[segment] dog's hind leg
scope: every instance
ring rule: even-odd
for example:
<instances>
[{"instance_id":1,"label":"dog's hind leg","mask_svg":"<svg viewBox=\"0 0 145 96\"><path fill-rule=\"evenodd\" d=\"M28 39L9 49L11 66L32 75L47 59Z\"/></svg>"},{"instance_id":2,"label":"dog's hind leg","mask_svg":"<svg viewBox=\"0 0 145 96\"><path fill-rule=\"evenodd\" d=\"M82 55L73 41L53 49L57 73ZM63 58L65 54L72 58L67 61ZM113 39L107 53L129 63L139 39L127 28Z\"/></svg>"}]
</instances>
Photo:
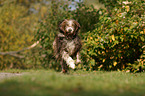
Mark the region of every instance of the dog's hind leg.
<instances>
[{"instance_id":1,"label":"dog's hind leg","mask_svg":"<svg viewBox=\"0 0 145 96\"><path fill-rule=\"evenodd\" d=\"M76 58L76 64L82 63L81 62L80 57L80 53L78 52L77 51Z\"/></svg>"},{"instance_id":2,"label":"dog's hind leg","mask_svg":"<svg viewBox=\"0 0 145 96\"><path fill-rule=\"evenodd\" d=\"M67 68L66 64L65 64L63 59L62 58L60 62L62 69L62 73L67 73Z\"/></svg>"},{"instance_id":3,"label":"dog's hind leg","mask_svg":"<svg viewBox=\"0 0 145 96\"><path fill-rule=\"evenodd\" d=\"M62 52L62 57L65 62L66 60L67 65L73 69L75 69L75 61L71 58L73 57L70 57L68 53L65 51Z\"/></svg>"}]
</instances>

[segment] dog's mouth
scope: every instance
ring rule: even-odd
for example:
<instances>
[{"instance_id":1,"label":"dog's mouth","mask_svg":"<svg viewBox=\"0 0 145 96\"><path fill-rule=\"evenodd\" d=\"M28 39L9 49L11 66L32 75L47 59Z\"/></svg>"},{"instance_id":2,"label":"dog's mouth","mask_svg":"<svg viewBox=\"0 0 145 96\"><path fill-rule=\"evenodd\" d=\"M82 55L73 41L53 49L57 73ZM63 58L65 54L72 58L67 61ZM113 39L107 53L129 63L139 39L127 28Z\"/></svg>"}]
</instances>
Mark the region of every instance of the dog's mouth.
<instances>
[{"instance_id":1,"label":"dog's mouth","mask_svg":"<svg viewBox=\"0 0 145 96\"><path fill-rule=\"evenodd\" d=\"M74 30L71 28L67 29L66 28L65 35L67 38L68 39L73 39L74 35Z\"/></svg>"},{"instance_id":2,"label":"dog's mouth","mask_svg":"<svg viewBox=\"0 0 145 96\"><path fill-rule=\"evenodd\" d=\"M74 38L74 34L73 33L69 33L69 32L65 34L65 37L68 39L73 39Z\"/></svg>"},{"instance_id":3,"label":"dog's mouth","mask_svg":"<svg viewBox=\"0 0 145 96\"><path fill-rule=\"evenodd\" d=\"M73 33L73 29L68 29L68 33Z\"/></svg>"},{"instance_id":4,"label":"dog's mouth","mask_svg":"<svg viewBox=\"0 0 145 96\"><path fill-rule=\"evenodd\" d=\"M74 37L74 35L70 34L66 34L68 35L65 35L67 39L73 39Z\"/></svg>"}]
</instances>

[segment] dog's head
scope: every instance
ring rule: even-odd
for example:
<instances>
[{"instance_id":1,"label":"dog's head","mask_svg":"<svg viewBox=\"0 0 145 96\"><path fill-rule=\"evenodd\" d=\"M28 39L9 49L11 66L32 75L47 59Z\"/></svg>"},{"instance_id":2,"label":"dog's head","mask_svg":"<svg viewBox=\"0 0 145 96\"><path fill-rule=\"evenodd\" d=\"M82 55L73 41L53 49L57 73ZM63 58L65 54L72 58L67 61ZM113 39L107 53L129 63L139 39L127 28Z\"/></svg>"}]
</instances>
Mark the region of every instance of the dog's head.
<instances>
[{"instance_id":1,"label":"dog's head","mask_svg":"<svg viewBox=\"0 0 145 96\"><path fill-rule=\"evenodd\" d=\"M80 24L76 21L72 19L67 19L63 20L59 26L59 28L60 32L64 34L64 35L68 37L72 37L76 35L77 34L79 29L80 29Z\"/></svg>"}]
</instances>

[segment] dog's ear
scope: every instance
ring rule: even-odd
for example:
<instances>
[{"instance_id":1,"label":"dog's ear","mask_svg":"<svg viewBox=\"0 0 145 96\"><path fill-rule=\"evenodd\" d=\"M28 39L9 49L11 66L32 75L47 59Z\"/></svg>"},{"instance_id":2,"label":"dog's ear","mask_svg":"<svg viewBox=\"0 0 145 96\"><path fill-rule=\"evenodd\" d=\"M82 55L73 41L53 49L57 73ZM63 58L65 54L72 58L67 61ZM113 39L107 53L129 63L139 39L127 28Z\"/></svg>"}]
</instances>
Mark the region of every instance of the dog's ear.
<instances>
[{"instance_id":1,"label":"dog's ear","mask_svg":"<svg viewBox=\"0 0 145 96\"><path fill-rule=\"evenodd\" d=\"M79 23L78 22L74 20L75 25L79 28L78 29L81 27Z\"/></svg>"},{"instance_id":2,"label":"dog's ear","mask_svg":"<svg viewBox=\"0 0 145 96\"><path fill-rule=\"evenodd\" d=\"M59 23L58 27L59 27L60 32L66 33L65 30L66 19L60 22Z\"/></svg>"},{"instance_id":3,"label":"dog's ear","mask_svg":"<svg viewBox=\"0 0 145 96\"><path fill-rule=\"evenodd\" d=\"M81 26L80 25L77 21L74 20L74 25L75 23L76 27L74 35L76 35L77 34L79 29L80 29Z\"/></svg>"}]
</instances>

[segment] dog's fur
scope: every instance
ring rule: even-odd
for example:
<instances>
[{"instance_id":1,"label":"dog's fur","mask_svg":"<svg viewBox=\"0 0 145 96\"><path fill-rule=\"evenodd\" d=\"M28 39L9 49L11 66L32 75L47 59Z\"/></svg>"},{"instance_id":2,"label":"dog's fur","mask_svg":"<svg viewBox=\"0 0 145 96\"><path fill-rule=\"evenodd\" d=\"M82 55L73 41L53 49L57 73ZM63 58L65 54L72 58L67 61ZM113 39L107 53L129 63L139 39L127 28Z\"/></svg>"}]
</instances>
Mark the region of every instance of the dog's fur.
<instances>
[{"instance_id":1,"label":"dog's fur","mask_svg":"<svg viewBox=\"0 0 145 96\"><path fill-rule=\"evenodd\" d=\"M73 69L75 69L75 62L76 64L81 62L80 57L80 56L79 52L82 46L81 41L78 35L78 32L80 28L80 24L76 21L71 19L66 19L64 20L63 20L59 26L59 32L55 38L54 43L53 41L53 46L54 54L56 58L56 59L60 60L60 63L62 67L62 72L65 73L67 72L67 65ZM76 63L74 59L76 58Z\"/></svg>"}]
</instances>

